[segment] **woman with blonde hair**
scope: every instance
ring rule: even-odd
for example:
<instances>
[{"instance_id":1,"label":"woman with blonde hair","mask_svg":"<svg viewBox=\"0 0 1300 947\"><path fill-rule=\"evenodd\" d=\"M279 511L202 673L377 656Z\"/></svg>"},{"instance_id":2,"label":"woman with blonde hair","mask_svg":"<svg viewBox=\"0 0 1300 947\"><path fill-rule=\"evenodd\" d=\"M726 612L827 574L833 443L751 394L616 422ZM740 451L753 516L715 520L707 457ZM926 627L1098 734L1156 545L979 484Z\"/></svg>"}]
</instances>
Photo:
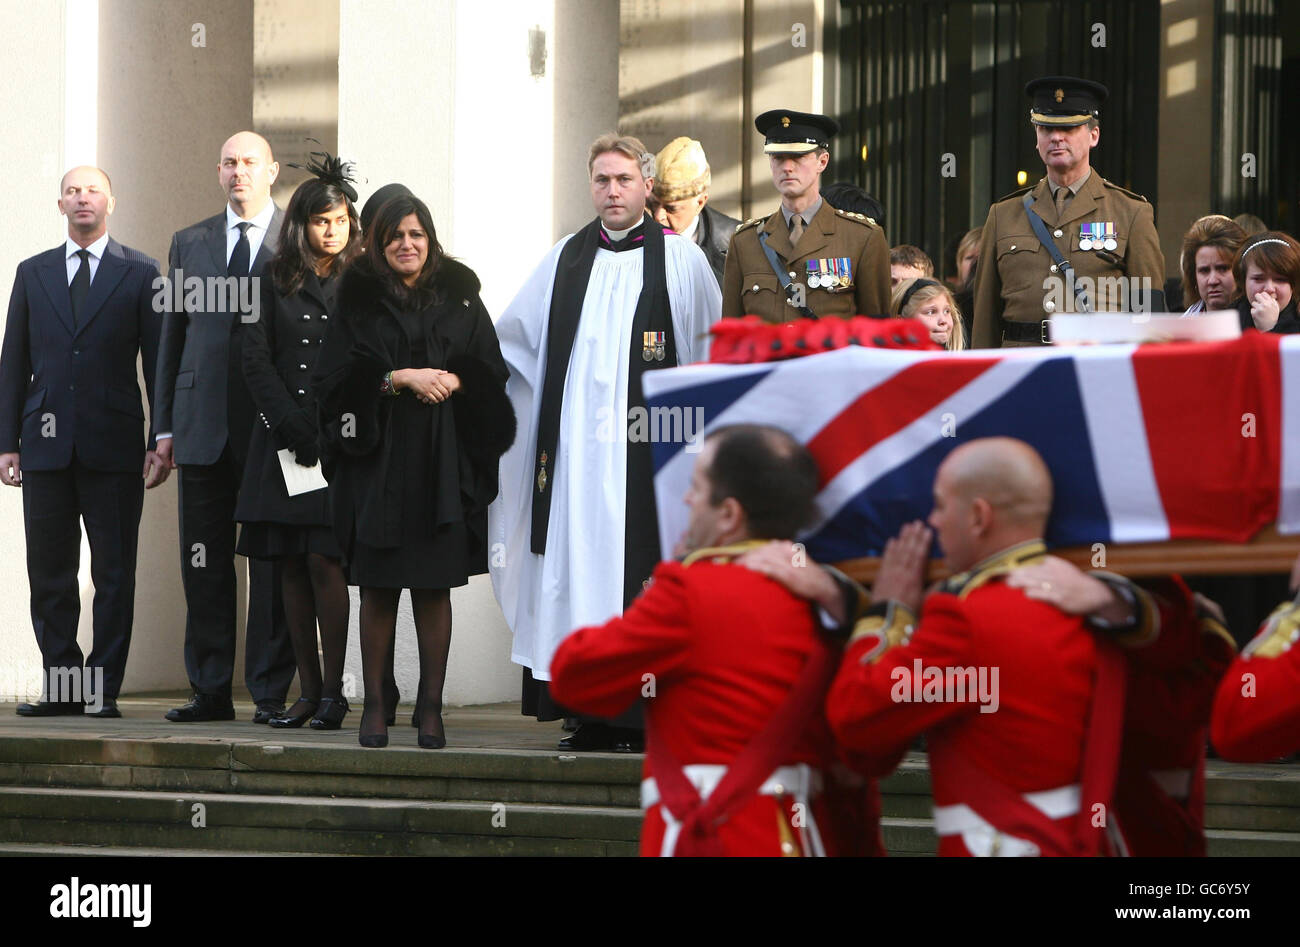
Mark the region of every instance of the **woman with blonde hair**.
<instances>
[{"instance_id":1,"label":"woman with blonde hair","mask_svg":"<svg viewBox=\"0 0 1300 947\"><path fill-rule=\"evenodd\" d=\"M960 311L949 288L938 281L926 278L917 278L900 283L893 292L890 309L892 314L905 318L917 318L925 324L932 340L950 351L958 351L965 348L965 334Z\"/></svg>"}]
</instances>

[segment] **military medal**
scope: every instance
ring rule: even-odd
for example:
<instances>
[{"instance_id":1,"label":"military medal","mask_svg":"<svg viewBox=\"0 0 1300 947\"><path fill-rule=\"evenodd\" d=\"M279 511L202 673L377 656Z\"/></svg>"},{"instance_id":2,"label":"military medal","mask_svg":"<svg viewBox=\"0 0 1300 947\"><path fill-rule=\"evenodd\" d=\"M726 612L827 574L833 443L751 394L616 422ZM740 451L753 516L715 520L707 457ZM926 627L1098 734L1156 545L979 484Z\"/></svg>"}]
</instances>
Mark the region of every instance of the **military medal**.
<instances>
[{"instance_id":1,"label":"military medal","mask_svg":"<svg viewBox=\"0 0 1300 947\"><path fill-rule=\"evenodd\" d=\"M851 260L848 258L839 258L841 265L839 268L840 275L839 284L841 288L848 288L852 280Z\"/></svg>"},{"instance_id":2,"label":"military medal","mask_svg":"<svg viewBox=\"0 0 1300 947\"><path fill-rule=\"evenodd\" d=\"M662 361L666 358L666 332L657 332L652 334L655 336L654 355L655 360Z\"/></svg>"},{"instance_id":3,"label":"military medal","mask_svg":"<svg viewBox=\"0 0 1300 947\"><path fill-rule=\"evenodd\" d=\"M806 264L808 273L806 281L809 288L817 288L821 286L821 278L819 272L821 260L810 260Z\"/></svg>"},{"instance_id":4,"label":"military medal","mask_svg":"<svg viewBox=\"0 0 1300 947\"><path fill-rule=\"evenodd\" d=\"M1115 235L1114 222L1106 222L1105 227L1105 238L1103 244L1105 249L1109 251L1113 251L1117 249L1118 244Z\"/></svg>"},{"instance_id":5,"label":"military medal","mask_svg":"<svg viewBox=\"0 0 1300 947\"><path fill-rule=\"evenodd\" d=\"M642 356L644 361L652 361L655 357L655 339L656 333L652 332L643 332L643 349Z\"/></svg>"},{"instance_id":6,"label":"military medal","mask_svg":"<svg viewBox=\"0 0 1300 947\"><path fill-rule=\"evenodd\" d=\"M1093 224L1084 223L1080 225L1079 249L1086 251L1093 249Z\"/></svg>"},{"instance_id":7,"label":"military medal","mask_svg":"<svg viewBox=\"0 0 1300 947\"><path fill-rule=\"evenodd\" d=\"M537 479L538 492L544 492L548 480L547 476L546 467L548 459L548 453L544 450L540 456L540 467Z\"/></svg>"}]
</instances>

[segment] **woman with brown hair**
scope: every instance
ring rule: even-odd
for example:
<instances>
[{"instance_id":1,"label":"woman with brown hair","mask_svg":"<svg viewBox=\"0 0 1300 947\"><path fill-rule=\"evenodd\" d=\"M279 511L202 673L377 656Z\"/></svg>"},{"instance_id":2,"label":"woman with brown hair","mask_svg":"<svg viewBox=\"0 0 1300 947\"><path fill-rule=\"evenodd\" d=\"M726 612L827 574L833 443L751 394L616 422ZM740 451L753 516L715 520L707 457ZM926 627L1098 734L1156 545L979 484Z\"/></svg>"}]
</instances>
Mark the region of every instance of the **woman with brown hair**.
<instances>
[{"instance_id":1,"label":"woman with brown hair","mask_svg":"<svg viewBox=\"0 0 1300 947\"><path fill-rule=\"evenodd\" d=\"M338 730L349 708L342 689L350 604L338 545L333 536L327 491L323 488L290 494L280 456L289 450L294 468L306 470L318 464L318 423L312 375L334 308L342 272L361 251L360 228L348 164L321 152L305 167L314 175L296 189L286 209L277 250L261 283L259 319L242 327L243 368L249 391L260 414L251 437L235 517L242 525L237 552L252 558L279 560L285 617L298 669L300 697L292 707L268 721L274 728L297 728L310 721L312 729ZM324 674L317 650L318 625Z\"/></svg>"},{"instance_id":2,"label":"woman with brown hair","mask_svg":"<svg viewBox=\"0 0 1300 947\"><path fill-rule=\"evenodd\" d=\"M327 338L317 372L325 464L333 508L335 534L347 558L349 583L361 586L360 628L365 700L358 741L368 748L388 745L384 684L391 675L392 645L401 590L410 589L420 656L419 746L435 749L447 745L440 712L452 625L450 590L487 571L486 510L498 490L497 461L513 440L516 421L504 388L508 375L492 323L478 293L480 282L469 268L443 254L427 206L416 197L400 195L383 203L367 233L367 254L347 273L339 290L338 317Z\"/></svg>"},{"instance_id":3,"label":"woman with brown hair","mask_svg":"<svg viewBox=\"0 0 1300 947\"><path fill-rule=\"evenodd\" d=\"M1231 308L1239 294L1239 286L1233 275L1233 261L1246 236L1241 227L1225 215L1214 214L1202 217L1194 222L1184 237L1180 257L1183 300L1195 300L1183 315L1189 315Z\"/></svg>"},{"instance_id":4,"label":"woman with brown hair","mask_svg":"<svg viewBox=\"0 0 1300 947\"><path fill-rule=\"evenodd\" d=\"M1265 231L1248 238L1238 252L1233 265L1234 276L1245 296L1237 306L1242 331L1253 328L1265 332L1288 334L1300 332L1300 318L1297 314L1296 290L1300 285L1300 243L1284 232Z\"/></svg>"}]
</instances>

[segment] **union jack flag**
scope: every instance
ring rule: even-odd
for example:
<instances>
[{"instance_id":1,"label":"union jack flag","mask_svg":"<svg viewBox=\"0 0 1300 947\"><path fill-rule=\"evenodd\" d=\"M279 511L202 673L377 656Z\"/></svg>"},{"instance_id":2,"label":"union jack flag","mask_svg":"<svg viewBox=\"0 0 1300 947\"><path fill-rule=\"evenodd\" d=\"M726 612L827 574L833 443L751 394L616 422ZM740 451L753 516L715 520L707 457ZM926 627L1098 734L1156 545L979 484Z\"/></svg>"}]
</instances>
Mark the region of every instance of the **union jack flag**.
<instances>
[{"instance_id":1,"label":"union jack flag","mask_svg":"<svg viewBox=\"0 0 1300 947\"><path fill-rule=\"evenodd\" d=\"M781 362L750 365L699 364L650 373L643 378L649 410L702 418L703 435L722 425L747 422L781 426L809 447L822 473L817 520L802 538L812 558L830 562L877 554L906 521L928 517L935 472L949 450L968 440L991 436L1013 436L1036 447L1052 473L1055 495L1046 538L1054 546L1160 541L1181 538L1244 542L1270 522L1286 533L1300 532L1300 337L1250 333L1229 342L1030 348L946 353L850 348ZM687 525L683 499L700 444L661 439L653 445L661 544L666 557Z\"/></svg>"}]
</instances>

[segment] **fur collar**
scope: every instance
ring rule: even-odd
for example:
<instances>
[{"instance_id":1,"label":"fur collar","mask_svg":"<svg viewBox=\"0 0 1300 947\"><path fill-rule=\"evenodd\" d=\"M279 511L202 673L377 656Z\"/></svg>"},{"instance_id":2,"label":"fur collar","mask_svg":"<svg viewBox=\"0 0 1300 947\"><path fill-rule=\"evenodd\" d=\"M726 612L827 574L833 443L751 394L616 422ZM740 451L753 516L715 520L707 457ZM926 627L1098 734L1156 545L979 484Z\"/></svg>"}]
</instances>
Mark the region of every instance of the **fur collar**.
<instances>
[{"instance_id":1,"label":"fur collar","mask_svg":"<svg viewBox=\"0 0 1300 947\"><path fill-rule=\"evenodd\" d=\"M341 277L338 298L338 305L341 311L365 311L387 295L385 284L363 262L348 268ZM473 270L456 260L444 257L435 275L434 286L441 297L457 301L476 295L482 285Z\"/></svg>"}]
</instances>

